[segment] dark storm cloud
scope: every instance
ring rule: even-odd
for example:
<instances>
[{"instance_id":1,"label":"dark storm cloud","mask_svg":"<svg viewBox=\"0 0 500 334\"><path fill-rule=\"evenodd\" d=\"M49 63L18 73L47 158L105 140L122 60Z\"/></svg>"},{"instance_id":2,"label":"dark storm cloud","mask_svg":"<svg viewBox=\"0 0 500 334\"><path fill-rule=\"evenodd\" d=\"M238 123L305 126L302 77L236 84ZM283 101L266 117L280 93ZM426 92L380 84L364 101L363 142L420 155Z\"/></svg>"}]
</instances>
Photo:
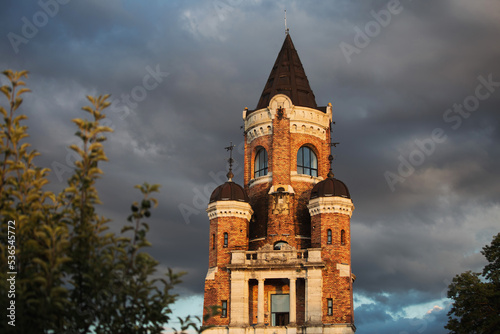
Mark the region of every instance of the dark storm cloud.
<instances>
[{"instance_id":1,"label":"dark storm cloud","mask_svg":"<svg viewBox=\"0 0 500 334\"><path fill-rule=\"evenodd\" d=\"M363 304L355 310L357 326L357 331L364 333L382 334L383 333L396 333L400 334L409 333L420 333L433 334L444 333L444 326L447 322L446 311L437 307L432 309L421 318L405 317L401 317L396 319L387 313L385 309L375 304Z\"/></svg>"},{"instance_id":2,"label":"dark storm cloud","mask_svg":"<svg viewBox=\"0 0 500 334\"><path fill-rule=\"evenodd\" d=\"M88 103L84 96L112 93L113 107L107 110L110 124L115 130L105 145L110 162L102 165L106 175L98 182L104 204L100 212L113 219L112 228L117 231L124 224L131 202L139 198L132 186L145 182L163 184L158 197L160 204L151 217L151 252L163 266L187 271L181 292L201 296L207 267L208 223L205 208L212 188L224 181L227 168L225 147L232 141L236 146L242 144L242 109L255 107L284 38L283 9L287 8L288 26L319 105L333 104L335 140L342 142L335 150L334 173L348 185L356 207L352 220L352 262L355 275L356 317L359 332L382 333L441 333L447 310L432 309L434 303L445 308L444 291L454 275L468 269L479 270L485 263L479 251L497 233L500 214L500 137L499 133L500 77L498 34L500 30L499 4L493 0L469 1L400 1L397 12L378 33L370 33L368 45L356 45L357 33L377 23L373 13L383 13L394 1L232 1L221 7L214 1L160 1L144 3L136 1L71 1L63 5L24 43L17 45L17 53L7 35L12 32L22 37L23 23L44 9L35 1L9 1L2 6L0 40L2 68L29 69L28 86L34 91L27 95L22 109L29 115L31 141L42 154L37 163L53 169L50 189L61 189L71 170L72 155L65 147L74 141L72 118L84 116L80 108ZM470 101L484 80L493 82L487 96L466 117L453 111L454 105ZM341 47L343 42L359 49L347 58ZM446 139L432 143L432 133L439 128ZM400 178L391 188L386 176L388 171ZM400 163L414 159L411 172ZM241 166L244 158L239 150L234 157ZM163 73L156 82L151 76L151 71ZM237 182L242 182L241 170L235 174ZM400 311L418 307L411 315ZM367 297L373 304L363 304Z\"/></svg>"}]
</instances>

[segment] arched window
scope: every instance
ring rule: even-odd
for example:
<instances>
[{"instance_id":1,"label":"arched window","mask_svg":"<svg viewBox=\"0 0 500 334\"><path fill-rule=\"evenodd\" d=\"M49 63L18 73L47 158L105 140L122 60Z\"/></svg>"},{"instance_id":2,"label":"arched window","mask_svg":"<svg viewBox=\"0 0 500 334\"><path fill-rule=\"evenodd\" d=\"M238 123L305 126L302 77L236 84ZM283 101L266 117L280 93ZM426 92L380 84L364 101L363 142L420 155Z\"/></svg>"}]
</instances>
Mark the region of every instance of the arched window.
<instances>
[{"instance_id":1,"label":"arched window","mask_svg":"<svg viewBox=\"0 0 500 334\"><path fill-rule=\"evenodd\" d=\"M274 246L274 250L281 250L282 247L288 243L284 241L279 241L275 243Z\"/></svg>"},{"instance_id":2,"label":"arched window","mask_svg":"<svg viewBox=\"0 0 500 334\"><path fill-rule=\"evenodd\" d=\"M216 247L216 238L215 234L212 234L212 249L215 249Z\"/></svg>"},{"instance_id":3,"label":"arched window","mask_svg":"<svg viewBox=\"0 0 500 334\"><path fill-rule=\"evenodd\" d=\"M345 230L341 230L341 244L344 245L345 245Z\"/></svg>"},{"instance_id":4,"label":"arched window","mask_svg":"<svg viewBox=\"0 0 500 334\"><path fill-rule=\"evenodd\" d=\"M332 244L332 231L333 230L329 229L327 231L327 244Z\"/></svg>"},{"instance_id":5,"label":"arched window","mask_svg":"<svg viewBox=\"0 0 500 334\"><path fill-rule=\"evenodd\" d=\"M224 242L223 247L226 248L228 247L228 234L226 231L223 236L224 236Z\"/></svg>"},{"instance_id":6,"label":"arched window","mask_svg":"<svg viewBox=\"0 0 500 334\"><path fill-rule=\"evenodd\" d=\"M304 174L316 177L318 176L318 165L317 158L315 154L312 149L306 146L302 146L298 151L297 156L297 174Z\"/></svg>"},{"instance_id":7,"label":"arched window","mask_svg":"<svg viewBox=\"0 0 500 334\"><path fill-rule=\"evenodd\" d=\"M264 148L260 148L257 152L255 159L254 172L255 170L254 177L258 177L263 176L268 174L268 157L267 152Z\"/></svg>"}]
</instances>

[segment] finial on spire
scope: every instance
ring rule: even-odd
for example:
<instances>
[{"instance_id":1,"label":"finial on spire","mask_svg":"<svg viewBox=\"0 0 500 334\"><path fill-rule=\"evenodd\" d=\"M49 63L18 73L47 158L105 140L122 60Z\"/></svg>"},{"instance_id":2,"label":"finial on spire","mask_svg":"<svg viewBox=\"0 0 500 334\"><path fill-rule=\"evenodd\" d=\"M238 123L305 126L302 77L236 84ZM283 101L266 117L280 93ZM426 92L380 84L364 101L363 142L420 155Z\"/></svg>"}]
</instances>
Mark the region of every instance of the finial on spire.
<instances>
[{"instance_id":1,"label":"finial on spire","mask_svg":"<svg viewBox=\"0 0 500 334\"><path fill-rule=\"evenodd\" d=\"M327 176L329 178L334 178L334 174L332 170L332 163L334 159L333 155L331 153L328 158L328 159L330 163L330 167L329 172Z\"/></svg>"},{"instance_id":2,"label":"finial on spire","mask_svg":"<svg viewBox=\"0 0 500 334\"><path fill-rule=\"evenodd\" d=\"M284 12L285 16L284 15L285 30L285 34L288 35L289 33L289 29L287 27L286 11L286 10L285 8Z\"/></svg>"},{"instance_id":3,"label":"finial on spire","mask_svg":"<svg viewBox=\"0 0 500 334\"><path fill-rule=\"evenodd\" d=\"M235 145L234 146L231 140L229 147L225 147L226 150L230 152L230 156L228 160L227 160L229 164L229 171L226 176L228 177L228 181L231 182L232 182L232 177L233 179L234 175L232 172L232 165L234 161L234 160L232 157L232 152Z\"/></svg>"}]
</instances>

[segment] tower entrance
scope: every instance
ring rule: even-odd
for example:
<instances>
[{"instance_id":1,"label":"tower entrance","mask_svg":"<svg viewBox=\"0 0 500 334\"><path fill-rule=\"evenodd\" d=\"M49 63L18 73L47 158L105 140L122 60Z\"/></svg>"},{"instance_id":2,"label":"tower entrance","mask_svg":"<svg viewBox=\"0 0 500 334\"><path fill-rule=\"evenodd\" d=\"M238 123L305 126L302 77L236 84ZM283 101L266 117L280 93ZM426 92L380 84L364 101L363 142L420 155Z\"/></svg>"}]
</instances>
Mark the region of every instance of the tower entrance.
<instances>
[{"instance_id":1,"label":"tower entrance","mask_svg":"<svg viewBox=\"0 0 500 334\"><path fill-rule=\"evenodd\" d=\"M271 297L271 326L285 326L289 324L290 300L290 294L272 294Z\"/></svg>"}]
</instances>

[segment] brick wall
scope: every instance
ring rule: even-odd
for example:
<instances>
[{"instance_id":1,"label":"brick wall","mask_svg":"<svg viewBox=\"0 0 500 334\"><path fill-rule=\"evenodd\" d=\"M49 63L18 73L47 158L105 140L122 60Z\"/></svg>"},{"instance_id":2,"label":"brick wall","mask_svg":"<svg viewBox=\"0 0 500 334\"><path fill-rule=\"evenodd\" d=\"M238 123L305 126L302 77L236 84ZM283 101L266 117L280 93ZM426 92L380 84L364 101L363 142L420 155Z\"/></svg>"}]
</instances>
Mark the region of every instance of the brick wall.
<instances>
[{"instance_id":1,"label":"brick wall","mask_svg":"<svg viewBox=\"0 0 500 334\"><path fill-rule=\"evenodd\" d=\"M245 218L227 217L218 217L220 218L215 218L210 221L209 267L220 266L218 267L225 266L230 263L231 257L230 252L234 250L248 250L248 222ZM228 246L224 248L224 233L228 233ZM216 248L213 247L213 237L214 233L216 237Z\"/></svg>"},{"instance_id":2,"label":"brick wall","mask_svg":"<svg viewBox=\"0 0 500 334\"><path fill-rule=\"evenodd\" d=\"M345 277L340 277L340 272L337 268L337 264L344 264L351 265L350 244L350 219L347 215L335 213L328 213L324 214L319 214L312 217L312 247L322 247L322 259L326 262L326 266L323 270L322 274L323 278L323 298L322 302L323 306L323 323L349 323L353 322L352 287L352 281L350 275ZM327 298L333 299L333 314L328 316L327 309ZM332 243L327 245L328 229L332 230ZM344 245L341 241L341 230L345 231Z\"/></svg>"},{"instance_id":3,"label":"brick wall","mask_svg":"<svg viewBox=\"0 0 500 334\"><path fill-rule=\"evenodd\" d=\"M315 183L291 181L290 174L297 171L297 152L299 148L305 145L311 148L315 153L318 159L318 175L326 179L329 169L328 157L330 153L330 131L326 131L326 141L310 134L290 133L290 120L285 117L279 120L276 116L273 120L273 134L259 137L255 139L249 144L245 141L245 188L248 193L254 214L250 227L249 239L255 239L267 237L267 239L250 243L250 249L254 250L266 244L273 244L278 241L285 241L292 246L301 249L311 247L310 237L311 231L310 216L307 207L311 190ZM268 151L268 168L272 175L272 185L291 185L295 193L290 195L290 208L288 213L273 214L273 196L268 194L271 184L267 183L254 185L249 188L249 181L254 178L254 169L255 155L261 146Z\"/></svg>"},{"instance_id":4,"label":"brick wall","mask_svg":"<svg viewBox=\"0 0 500 334\"><path fill-rule=\"evenodd\" d=\"M272 155L272 161L273 185L290 184L290 161L293 160L290 154L290 121L288 118L278 119L276 116L273 120L272 152L268 152L270 157Z\"/></svg>"},{"instance_id":5,"label":"brick wall","mask_svg":"<svg viewBox=\"0 0 500 334\"><path fill-rule=\"evenodd\" d=\"M297 297L296 308L297 314L296 321L297 325L304 325L305 319L305 280L300 278L296 280L296 293Z\"/></svg>"},{"instance_id":6,"label":"brick wall","mask_svg":"<svg viewBox=\"0 0 500 334\"><path fill-rule=\"evenodd\" d=\"M230 277L228 272L224 270L219 270L215 275L215 280L205 280L204 307L204 314L206 314L206 307L215 306L221 306L221 300L228 300L227 317L221 317L221 315L214 316L203 322L203 325L207 326L210 325L221 326L225 326L229 324L230 318L230 302L229 298L230 294Z\"/></svg>"},{"instance_id":7,"label":"brick wall","mask_svg":"<svg viewBox=\"0 0 500 334\"><path fill-rule=\"evenodd\" d=\"M269 191L271 185L267 183L256 185L250 188L248 192L250 200L250 204L254 212L249 228L249 235L250 239L265 237L267 235L268 211L268 201L267 194ZM257 242L251 242L249 246L251 251L260 247L261 247L261 243Z\"/></svg>"},{"instance_id":8,"label":"brick wall","mask_svg":"<svg viewBox=\"0 0 500 334\"><path fill-rule=\"evenodd\" d=\"M254 279L250 279L252 280L249 280L249 298L248 302L249 308L249 321L250 325L255 324L257 324L258 320L258 310L257 306L258 296L258 281Z\"/></svg>"},{"instance_id":9,"label":"brick wall","mask_svg":"<svg viewBox=\"0 0 500 334\"><path fill-rule=\"evenodd\" d=\"M204 307L207 307L216 305L221 306L221 300L228 300L227 311L227 317L216 316L203 323L206 325L228 325L230 320L230 275L226 268L231 260L231 251L236 250L244 250L248 249L248 222L245 218L229 217L214 218L210 222L210 234L209 267L213 267L217 266L219 270L215 274L215 280L205 280L205 288ZM228 233L228 245L224 248L224 233ZM214 233L216 237L216 246L214 250L212 236Z\"/></svg>"}]
</instances>

